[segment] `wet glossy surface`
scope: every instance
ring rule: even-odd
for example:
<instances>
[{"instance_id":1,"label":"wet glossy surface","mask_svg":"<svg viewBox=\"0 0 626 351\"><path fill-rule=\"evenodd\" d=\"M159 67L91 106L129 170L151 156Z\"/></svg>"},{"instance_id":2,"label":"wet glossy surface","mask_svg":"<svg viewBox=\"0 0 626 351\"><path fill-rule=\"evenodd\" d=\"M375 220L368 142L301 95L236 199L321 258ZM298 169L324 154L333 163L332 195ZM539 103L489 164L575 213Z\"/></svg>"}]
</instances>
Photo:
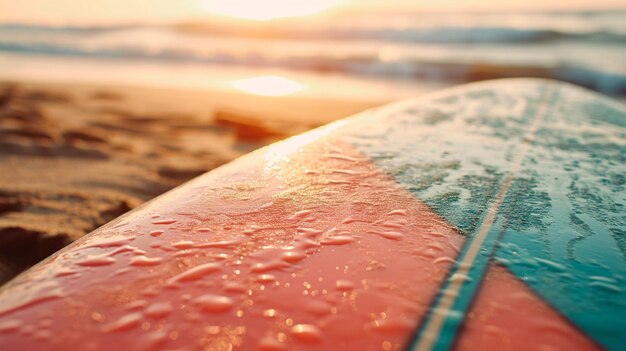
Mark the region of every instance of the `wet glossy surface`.
<instances>
[{"instance_id":1,"label":"wet glossy surface","mask_svg":"<svg viewBox=\"0 0 626 351\"><path fill-rule=\"evenodd\" d=\"M547 350L575 346L585 350L625 342L614 321L625 307L623 237L624 171L624 107L555 83L548 94L542 81L514 81L477 85L394 106L319 129L259 151L201 177L116 220L56 254L0 290L0 341L14 350L109 350L124 344L126 350L402 350L439 315L443 323L433 348L516 348L514 340L526 340L528 347ZM594 103L571 121L559 117L565 97ZM431 307L448 300L453 302L446 310ZM567 151L575 139L580 141L575 153ZM589 138L576 139L577 133L593 133ZM533 124L533 140L526 139ZM593 140L583 148L581 140ZM520 157L520 144L527 148Z\"/></svg>"},{"instance_id":2,"label":"wet glossy surface","mask_svg":"<svg viewBox=\"0 0 626 351\"><path fill-rule=\"evenodd\" d=\"M83 345L85 350L109 349L115 345L128 345L128 349L186 349L223 350L238 346L244 349L281 350L335 348L368 350L400 349L426 309L464 239L461 235L346 144L326 137L277 160L269 168L259 153L210 174L155 201L91 235L47 261L3 291L1 320L8 324L2 331L3 340L16 349L66 349L72 345ZM35 337L34 332L48 331L54 338ZM47 326L29 327L43 320L52 320Z\"/></svg>"},{"instance_id":3,"label":"wet glossy surface","mask_svg":"<svg viewBox=\"0 0 626 351\"><path fill-rule=\"evenodd\" d=\"M626 311L626 291L622 288L626 283L626 180L626 108L618 103L575 87L554 82L519 81L504 81L472 86L474 89L434 96L430 103L421 105L399 104L395 110L361 119L366 126L353 134L351 141L376 164L470 238L442 292L458 294L458 299L438 299L449 313L465 315L478 293L489 263L494 258L533 290L542 299L581 331L606 348L620 350L626 341L620 326ZM462 318L438 317L433 312L424 325L434 326L445 320L437 334L424 327L422 337L429 335L435 342L430 346L442 350L453 346L459 329L466 320Z\"/></svg>"}]
</instances>

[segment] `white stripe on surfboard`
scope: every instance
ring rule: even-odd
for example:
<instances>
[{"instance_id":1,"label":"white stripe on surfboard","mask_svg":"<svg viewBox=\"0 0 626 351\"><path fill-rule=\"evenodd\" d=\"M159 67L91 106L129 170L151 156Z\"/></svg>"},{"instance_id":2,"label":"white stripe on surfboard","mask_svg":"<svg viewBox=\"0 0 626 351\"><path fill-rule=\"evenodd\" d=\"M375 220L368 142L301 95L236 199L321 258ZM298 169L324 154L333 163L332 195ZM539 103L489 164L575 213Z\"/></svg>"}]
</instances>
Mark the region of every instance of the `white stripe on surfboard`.
<instances>
[{"instance_id":1,"label":"white stripe on surfboard","mask_svg":"<svg viewBox=\"0 0 626 351\"><path fill-rule=\"evenodd\" d=\"M553 87L551 83L547 83L542 99L522 145L515 159L512 167L503 182L479 229L466 251L462 261L458 264L456 272L452 276L456 279L449 279L450 283L446 287L440 294L441 297L433 308L432 317L428 320L427 324L424 328L419 339L412 349L414 351L428 351L433 349L444 324L446 318L457 298L460 290L467 279L467 275L472 267L481 248L485 240L495 221L497 214L512 183L521 167L522 163L531 144L538 128L543 119L549 98L552 94Z\"/></svg>"}]
</instances>

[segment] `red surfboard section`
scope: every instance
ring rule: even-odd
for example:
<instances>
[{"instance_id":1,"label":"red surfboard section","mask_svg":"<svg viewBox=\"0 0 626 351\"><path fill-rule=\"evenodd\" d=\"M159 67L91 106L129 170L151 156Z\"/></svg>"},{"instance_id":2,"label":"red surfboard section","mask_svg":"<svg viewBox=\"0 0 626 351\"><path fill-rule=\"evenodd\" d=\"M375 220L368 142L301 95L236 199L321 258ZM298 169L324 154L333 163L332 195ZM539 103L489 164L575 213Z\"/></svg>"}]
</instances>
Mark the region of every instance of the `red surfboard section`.
<instances>
[{"instance_id":1,"label":"red surfboard section","mask_svg":"<svg viewBox=\"0 0 626 351\"><path fill-rule=\"evenodd\" d=\"M495 263L490 266L477 296L461 330L455 349L460 351L471 350L538 350L545 351L568 350L601 350L602 348L597 345L539 297L505 268Z\"/></svg>"},{"instance_id":2,"label":"red surfboard section","mask_svg":"<svg viewBox=\"0 0 626 351\"><path fill-rule=\"evenodd\" d=\"M398 350L404 347L437 292L465 239L453 228L348 145L322 138L302 148L296 144L309 141L296 139L255 154L190 183L99 230L57 254L5 288L0 296L0 333L4 346L12 350L109 350L122 347L127 350L227 350L233 348L267 350Z\"/></svg>"}]
</instances>

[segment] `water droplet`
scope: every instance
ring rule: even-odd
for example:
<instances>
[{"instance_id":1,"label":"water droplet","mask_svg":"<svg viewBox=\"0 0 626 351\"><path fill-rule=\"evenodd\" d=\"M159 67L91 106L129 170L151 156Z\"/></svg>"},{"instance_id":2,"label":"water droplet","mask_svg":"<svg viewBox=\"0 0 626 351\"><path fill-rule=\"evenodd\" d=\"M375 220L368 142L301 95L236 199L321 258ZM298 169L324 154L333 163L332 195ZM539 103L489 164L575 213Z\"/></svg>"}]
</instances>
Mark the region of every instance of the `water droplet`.
<instances>
[{"instance_id":1,"label":"water droplet","mask_svg":"<svg viewBox=\"0 0 626 351\"><path fill-rule=\"evenodd\" d=\"M129 310L132 310L141 309L148 305L147 301L143 300L136 300L134 301L129 303L125 305L125 308Z\"/></svg>"},{"instance_id":2,"label":"water droplet","mask_svg":"<svg viewBox=\"0 0 626 351\"><path fill-rule=\"evenodd\" d=\"M267 309L263 311L263 316L265 317L272 318L277 316L278 312L276 309Z\"/></svg>"},{"instance_id":3,"label":"water droplet","mask_svg":"<svg viewBox=\"0 0 626 351\"><path fill-rule=\"evenodd\" d=\"M436 243L431 243L427 245L428 248L434 251L437 251L442 252L446 251L444 248L441 243L434 242Z\"/></svg>"},{"instance_id":4,"label":"water droplet","mask_svg":"<svg viewBox=\"0 0 626 351\"><path fill-rule=\"evenodd\" d=\"M387 239L394 240L399 240L403 238L405 236L401 233L396 231L368 231L368 233L370 233L375 234Z\"/></svg>"},{"instance_id":5,"label":"water droplet","mask_svg":"<svg viewBox=\"0 0 626 351\"><path fill-rule=\"evenodd\" d=\"M102 239L98 238L91 240L84 245L78 248L79 249L94 248L92 247L103 248L116 247L128 244L134 240L135 240L135 237L122 236L114 236Z\"/></svg>"},{"instance_id":6,"label":"water droplet","mask_svg":"<svg viewBox=\"0 0 626 351\"><path fill-rule=\"evenodd\" d=\"M228 297L224 296L212 295L206 294L208 295L203 295L195 299L194 301L204 312L213 313L220 313L225 312L231 309L234 303L232 299Z\"/></svg>"},{"instance_id":7,"label":"water droplet","mask_svg":"<svg viewBox=\"0 0 626 351\"><path fill-rule=\"evenodd\" d=\"M539 258L535 258L535 261L542 263L543 265L548 267L554 270L561 271L565 271L567 270L565 266L563 265L550 260Z\"/></svg>"},{"instance_id":8,"label":"water droplet","mask_svg":"<svg viewBox=\"0 0 626 351\"><path fill-rule=\"evenodd\" d=\"M157 318L162 318L166 316L171 313L172 309L172 305L168 302L163 302L161 303L156 303L151 305L145 309L145 313L148 317Z\"/></svg>"},{"instance_id":9,"label":"water droplet","mask_svg":"<svg viewBox=\"0 0 626 351\"><path fill-rule=\"evenodd\" d=\"M97 312L95 312L91 314L91 319L97 322L104 322L105 318L106 317L102 314Z\"/></svg>"},{"instance_id":10,"label":"water droplet","mask_svg":"<svg viewBox=\"0 0 626 351\"><path fill-rule=\"evenodd\" d=\"M267 271L280 269L285 267L288 265L284 262L280 261L272 261L268 262L262 262L254 264L251 269L252 272L265 272Z\"/></svg>"},{"instance_id":11,"label":"water droplet","mask_svg":"<svg viewBox=\"0 0 626 351\"><path fill-rule=\"evenodd\" d=\"M308 228L301 227L297 229L298 234L308 237L315 237L323 233L323 231L321 230L316 229L312 228Z\"/></svg>"},{"instance_id":12,"label":"water droplet","mask_svg":"<svg viewBox=\"0 0 626 351\"><path fill-rule=\"evenodd\" d=\"M348 224L356 222L361 222L368 223L368 221L361 219L350 217L348 217L341 222L344 224Z\"/></svg>"},{"instance_id":13,"label":"water droplet","mask_svg":"<svg viewBox=\"0 0 626 351\"><path fill-rule=\"evenodd\" d=\"M306 257L305 253L300 251L287 251L283 253L281 258L282 260L287 262L292 263L298 262L302 260Z\"/></svg>"},{"instance_id":14,"label":"water droplet","mask_svg":"<svg viewBox=\"0 0 626 351\"><path fill-rule=\"evenodd\" d=\"M162 258L158 257L151 258L144 256L135 256L130 259L130 265L137 266L153 266L158 265L162 262Z\"/></svg>"},{"instance_id":15,"label":"water droplet","mask_svg":"<svg viewBox=\"0 0 626 351\"><path fill-rule=\"evenodd\" d=\"M447 256L443 256L438 258L434 260L433 259L433 264L445 263L449 263L454 264L456 261L452 258Z\"/></svg>"},{"instance_id":16,"label":"water droplet","mask_svg":"<svg viewBox=\"0 0 626 351\"><path fill-rule=\"evenodd\" d=\"M112 257L101 255L93 256L95 255L89 255L85 260L78 262L77 261L77 265L89 267L93 267L102 266L113 264L116 260Z\"/></svg>"},{"instance_id":17,"label":"water droplet","mask_svg":"<svg viewBox=\"0 0 626 351\"><path fill-rule=\"evenodd\" d=\"M18 320L10 320L6 321L0 322L0 333L12 332L17 330L22 326L22 322Z\"/></svg>"},{"instance_id":18,"label":"water droplet","mask_svg":"<svg viewBox=\"0 0 626 351\"><path fill-rule=\"evenodd\" d=\"M326 237L322 240L319 242L323 245L343 245L351 243L357 240L354 237L342 235L335 235L337 236Z\"/></svg>"},{"instance_id":19,"label":"water droplet","mask_svg":"<svg viewBox=\"0 0 626 351\"><path fill-rule=\"evenodd\" d=\"M113 251L112 251L102 255L105 256L113 256L117 254L127 252L131 252L136 255L144 255L146 252L135 247L129 245L125 245L121 247Z\"/></svg>"},{"instance_id":20,"label":"water droplet","mask_svg":"<svg viewBox=\"0 0 626 351\"><path fill-rule=\"evenodd\" d=\"M242 231L242 235L243 234L247 236L250 236L255 233L259 231L260 230L255 228L253 229L246 229Z\"/></svg>"},{"instance_id":21,"label":"water droplet","mask_svg":"<svg viewBox=\"0 0 626 351\"><path fill-rule=\"evenodd\" d=\"M120 228L129 224L130 221L128 220L124 220L126 221L123 221L119 223L112 227L114 228L117 229L115 228Z\"/></svg>"},{"instance_id":22,"label":"water droplet","mask_svg":"<svg viewBox=\"0 0 626 351\"><path fill-rule=\"evenodd\" d=\"M309 238L305 237L300 237L302 238L298 238L295 246L299 249L306 250L306 249L318 247L319 245L317 242Z\"/></svg>"},{"instance_id":23,"label":"water droplet","mask_svg":"<svg viewBox=\"0 0 626 351\"><path fill-rule=\"evenodd\" d=\"M273 202L270 202L266 203L260 206L259 209L263 209L271 207L274 203Z\"/></svg>"},{"instance_id":24,"label":"water droplet","mask_svg":"<svg viewBox=\"0 0 626 351\"><path fill-rule=\"evenodd\" d=\"M593 281L599 281L611 283L617 283L617 280L613 278L605 276L599 276L595 275L597 276L589 276L589 279Z\"/></svg>"},{"instance_id":25,"label":"water droplet","mask_svg":"<svg viewBox=\"0 0 626 351\"><path fill-rule=\"evenodd\" d=\"M287 219L294 220L298 220L308 216L309 215L314 211L311 210L302 210L295 213Z\"/></svg>"},{"instance_id":26,"label":"water droplet","mask_svg":"<svg viewBox=\"0 0 626 351\"><path fill-rule=\"evenodd\" d=\"M152 224L158 225L171 224L177 222L177 220L173 219L165 219L161 220L153 221Z\"/></svg>"},{"instance_id":27,"label":"water droplet","mask_svg":"<svg viewBox=\"0 0 626 351\"><path fill-rule=\"evenodd\" d=\"M262 274L258 276L256 280L261 283L266 283L273 282L277 279L276 278L274 275L268 274Z\"/></svg>"},{"instance_id":28,"label":"water droplet","mask_svg":"<svg viewBox=\"0 0 626 351\"><path fill-rule=\"evenodd\" d=\"M161 235L165 232L162 230L154 230L149 233L152 236L156 237Z\"/></svg>"},{"instance_id":29,"label":"water droplet","mask_svg":"<svg viewBox=\"0 0 626 351\"><path fill-rule=\"evenodd\" d=\"M391 351L393 347L393 344L389 341L384 341L381 345L384 351Z\"/></svg>"},{"instance_id":30,"label":"water droplet","mask_svg":"<svg viewBox=\"0 0 626 351\"><path fill-rule=\"evenodd\" d=\"M291 329L291 334L298 340L304 342L319 342L321 339L321 333L319 329L315 326L308 324L296 324Z\"/></svg>"},{"instance_id":31,"label":"water droplet","mask_svg":"<svg viewBox=\"0 0 626 351\"><path fill-rule=\"evenodd\" d=\"M403 216L407 216L407 211L405 210L394 210L387 213L388 216L396 215Z\"/></svg>"},{"instance_id":32,"label":"water droplet","mask_svg":"<svg viewBox=\"0 0 626 351\"><path fill-rule=\"evenodd\" d=\"M345 280L338 280L336 283L336 287L337 289L342 291L346 291L354 289L354 285L352 282Z\"/></svg>"},{"instance_id":33,"label":"water droplet","mask_svg":"<svg viewBox=\"0 0 626 351\"><path fill-rule=\"evenodd\" d=\"M132 269L131 267L126 267L124 268L119 269L114 272L114 276L117 276L125 274L133 270Z\"/></svg>"},{"instance_id":34,"label":"water droplet","mask_svg":"<svg viewBox=\"0 0 626 351\"><path fill-rule=\"evenodd\" d=\"M199 265L183 272L171 278L167 281L167 285L170 286L175 284L179 282L183 282L197 280L209 274L214 273L220 270L220 265L213 263L208 263Z\"/></svg>"},{"instance_id":35,"label":"water droplet","mask_svg":"<svg viewBox=\"0 0 626 351\"><path fill-rule=\"evenodd\" d=\"M122 331L131 329L139 325L142 320L142 313L131 313L104 327L103 331L107 332L118 331Z\"/></svg>"},{"instance_id":36,"label":"water droplet","mask_svg":"<svg viewBox=\"0 0 626 351\"><path fill-rule=\"evenodd\" d=\"M177 249L187 249L193 247L195 243L192 241L183 240L172 244L172 248L173 247Z\"/></svg>"},{"instance_id":37,"label":"water droplet","mask_svg":"<svg viewBox=\"0 0 626 351\"><path fill-rule=\"evenodd\" d=\"M54 276L57 277L62 277L76 274L79 273L75 271L68 268L62 268L62 269L56 272Z\"/></svg>"}]
</instances>

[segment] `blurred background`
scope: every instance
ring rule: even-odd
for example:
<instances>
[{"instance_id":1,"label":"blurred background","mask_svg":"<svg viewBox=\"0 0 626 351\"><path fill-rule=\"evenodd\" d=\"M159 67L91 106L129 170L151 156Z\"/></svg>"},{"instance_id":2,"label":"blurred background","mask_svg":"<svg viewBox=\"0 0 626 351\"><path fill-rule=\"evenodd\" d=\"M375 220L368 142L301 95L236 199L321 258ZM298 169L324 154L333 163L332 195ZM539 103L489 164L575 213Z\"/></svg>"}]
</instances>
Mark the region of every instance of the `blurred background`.
<instances>
[{"instance_id":1,"label":"blurred background","mask_svg":"<svg viewBox=\"0 0 626 351\"><path fill-rule=\"evenodd\" d=\"M624 101L626 94L626 2L607 0L506 0L266 0L0 0L0 284L76 239L163 192L261 146L369 108L467 82L510 77L540 77L569 81Z\"/></svg>"},{"instance_id":2,"label":"blurred background","mask_svg":"<svg viewBox=\"0 0 626 351\"><path fill-rule=\"evenodd\" d=\"M525 76L552 78L573 82L610 95L623 96L626 92L626 5L623 1L559 1L517 0L508 1L468 0L462 1L378 0L187 0L97 0L88 2L71 0L2 1L0 9L0 79L25 79L133 84L199 89L233 89L255 94L310 96L329 95L342 99L373 100L392 100L464 82L495 78ZM269 80L234 82L258 76L273 76ZM261 92L263 84L275 85L272 90Z\"/></svg>"}]
</instances>

